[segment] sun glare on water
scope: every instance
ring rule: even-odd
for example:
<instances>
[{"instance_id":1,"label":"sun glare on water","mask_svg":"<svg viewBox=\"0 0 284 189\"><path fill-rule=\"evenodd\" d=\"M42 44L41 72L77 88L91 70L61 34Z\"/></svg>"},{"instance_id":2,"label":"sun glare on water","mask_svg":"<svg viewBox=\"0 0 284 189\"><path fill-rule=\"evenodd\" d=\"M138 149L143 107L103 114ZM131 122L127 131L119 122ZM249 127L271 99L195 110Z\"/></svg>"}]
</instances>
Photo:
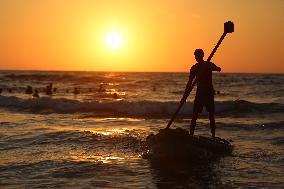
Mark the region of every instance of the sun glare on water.
<instances>
[{"instance_id":1,"label":"sun glare on water","mask_svg":"<svg viewBox=\"0 0 284 189\"><path fill-rule=\"evenodd\" d=\"M123 39L122 35L118 32L109 32L106 36L106 45L110 48L115 49L120 48L123 44Z\"/></svg>"}]
</instances>

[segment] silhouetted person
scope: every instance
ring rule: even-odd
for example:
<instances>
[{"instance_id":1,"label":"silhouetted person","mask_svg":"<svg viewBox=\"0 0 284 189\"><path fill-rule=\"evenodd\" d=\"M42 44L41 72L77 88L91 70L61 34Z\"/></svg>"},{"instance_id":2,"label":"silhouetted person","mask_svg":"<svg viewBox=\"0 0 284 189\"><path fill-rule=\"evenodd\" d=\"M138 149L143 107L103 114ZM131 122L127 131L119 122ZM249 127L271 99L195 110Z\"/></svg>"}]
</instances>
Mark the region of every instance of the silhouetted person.
<instances>
[{"instance_id":1,"label":"silhouetted person","mask_svg":"<svg viewBox=\"0 0 284 189\"><path fill-rule=\"evenodd\" d=\"M27 94L32 94L33 92L33 90L31 86L29 85L28 85L25 92Z\"/></svg>"},{"instance_id":2,"label":"silhouetted person","mask_svg":"<svg viewBox=\"0 0 284 189\"><path fill-rule=\"evenodd\" d=\"M32 95L33 98L39 98L39 95L38 90L35 90L33 94Z\"/></svg>"},{"instance_id":3,"label":"silhouetted person","mask_svg":"<svg viewBox=\"0 0 284 189\"><path fill-rule=\"evenodd\" d=\"M119 97L117 93L114 93L113 96L114 99L118 99Z\"/></svg>"},{"instance_id":4,"label":"silhouetted person","mask_svg":"<svg viewBox=\"0 0 284 189\"><path fill-rule=\"evenodd\" d=\"M105 92L107 90L105 89L104 89L102 84L100 84L100 86L98 90L98 92Z\"/></svg>"},{"instance_id":5,"label":"silhouetted person","mask_svg":"<svg viewBox=\"0 0 284 189\"><path fill-rule=\"evenodd\" d=\"M80 93L79 89L75 87L73 93L74 94L76 95Z\"/></svg>"},{"instance_id":6,"label":"silhouetted person","mask_svg":"<svg viewBox=\"0 0 284 189\"><path fill-rule=\"evenodd\" d=\"M195 78L197 79L197 89L195 98L193 106L193 114L191 122L190 131L190 135L193 136L196 124L196 121L198 117L198 113L201 113L204 106L205 106L209 115L210 124L212 137L215 137L215 124L214 113L215 109L214 102L214 91L212 81L212 71L221 71L221 68L217 66L214 63L210 62L203 61L204 53L202 49L196 49L194 53L197 63L191 67L190 72L188 83L187 83L185 92L181 101L183 102L186 101L187 95L188 97L188 92Z\"/></svg>"},{"instance_id":7,"label":"silhouetted person","mask_svg":"<svg viewBox=\"0 0 284 189\"><path fill-rule=\"evenodd\" d=\"M50 83L47 87L46 85L46 94L48 95L52 95L52 85L54 84Z\"/></svg>"}]
</instances>

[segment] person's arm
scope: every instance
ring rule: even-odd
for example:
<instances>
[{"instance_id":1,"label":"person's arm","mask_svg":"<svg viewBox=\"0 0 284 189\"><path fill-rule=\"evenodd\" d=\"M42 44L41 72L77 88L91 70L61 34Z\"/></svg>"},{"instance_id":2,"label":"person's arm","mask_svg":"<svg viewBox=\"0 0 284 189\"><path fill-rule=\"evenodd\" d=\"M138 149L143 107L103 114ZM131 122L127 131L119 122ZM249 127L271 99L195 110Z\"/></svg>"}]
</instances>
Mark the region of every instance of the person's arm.
<instances>
[{"instance_id":1,"label":"person's arm","mask_svg":"<svg viewBox=\"0 0 284 189\"><path fill-rule=\"evenodd\" d=\"M189 77L189 79L186 86L184 94L184 95L183 99L185 96L185 101L188 96L192 85L192 84L194 77Z\"/></svg>"},{"instance_id":2,"label":"person's arm","mask_svg":"<svg viewBox=\"0 0 284 189\"><path fill-rule=\"evenodd\" d=\"M194 70L195 69L191 69L189 78L187 83L186 86L183 96L180 102L183 103L184 103L189 95L189 94L191 90L192 83L195 77Z\"/></svg>"},{"instance_id":3,"label":"person's arm","mask_svg":"<svg viewBox=\"0 0 284 189\"><path fill-rule=\"evenodd\" d=\"M222 69L214 64L215 63L210 62L210 66L212 71L216 71L220 72L221 70Z\"/></svg>"}]
</instances>

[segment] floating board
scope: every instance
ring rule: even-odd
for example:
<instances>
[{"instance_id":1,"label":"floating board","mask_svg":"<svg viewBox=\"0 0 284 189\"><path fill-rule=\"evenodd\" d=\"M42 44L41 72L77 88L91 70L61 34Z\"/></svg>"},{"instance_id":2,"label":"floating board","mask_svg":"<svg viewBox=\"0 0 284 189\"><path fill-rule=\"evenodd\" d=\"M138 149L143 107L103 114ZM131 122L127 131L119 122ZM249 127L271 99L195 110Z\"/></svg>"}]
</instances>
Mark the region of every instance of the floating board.
<instances>
[{"instance_id":1,"label":"floating board","mask_svg":"<svg viewBox=\"0 0 284 189\"><path fill-rule=\"evenodd\" d=\"M210 159L221 156L228 155L232 153L233 147L227 140L216 137L215 138L203 136L190 136L188 131L180 128L174 129L161 129L156 135L152 134L146 138L147 151L143 155L143 157L148 158L187 158L199 160Z\"/></svg>"}]
</instances>

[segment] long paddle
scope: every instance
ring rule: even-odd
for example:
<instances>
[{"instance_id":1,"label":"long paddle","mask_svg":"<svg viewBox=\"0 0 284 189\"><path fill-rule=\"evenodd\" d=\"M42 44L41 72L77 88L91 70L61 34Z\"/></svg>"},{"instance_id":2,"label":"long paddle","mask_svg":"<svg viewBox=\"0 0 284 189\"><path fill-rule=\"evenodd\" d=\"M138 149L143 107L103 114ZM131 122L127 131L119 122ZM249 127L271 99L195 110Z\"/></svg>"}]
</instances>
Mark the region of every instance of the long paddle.
<instances>
[{"instance_id":1,"label":"long paddle","mask_svg":"<svg viewBox=\"0 0 284 189\"><path fill-rule=\"evenodd\" d=\"M209 56L207 60L207 62L211 62L210 61L214 55L220 45L225 37L228 33L233 33L234 31L234 26L233 22L229 21L224 23L224 31L221 37L216 45ZM177 109L173 115L171 119L168 123L166 129L168 129L171 125L178 114L183 105L186 101L186 99L189 95L191 91L192 91L194 87L197 82L197 78L195 78L195 79L190 87L187 92L187 97L186 96L185 100L181 101L180 104Z\"/></svg>"}]
</instances>

